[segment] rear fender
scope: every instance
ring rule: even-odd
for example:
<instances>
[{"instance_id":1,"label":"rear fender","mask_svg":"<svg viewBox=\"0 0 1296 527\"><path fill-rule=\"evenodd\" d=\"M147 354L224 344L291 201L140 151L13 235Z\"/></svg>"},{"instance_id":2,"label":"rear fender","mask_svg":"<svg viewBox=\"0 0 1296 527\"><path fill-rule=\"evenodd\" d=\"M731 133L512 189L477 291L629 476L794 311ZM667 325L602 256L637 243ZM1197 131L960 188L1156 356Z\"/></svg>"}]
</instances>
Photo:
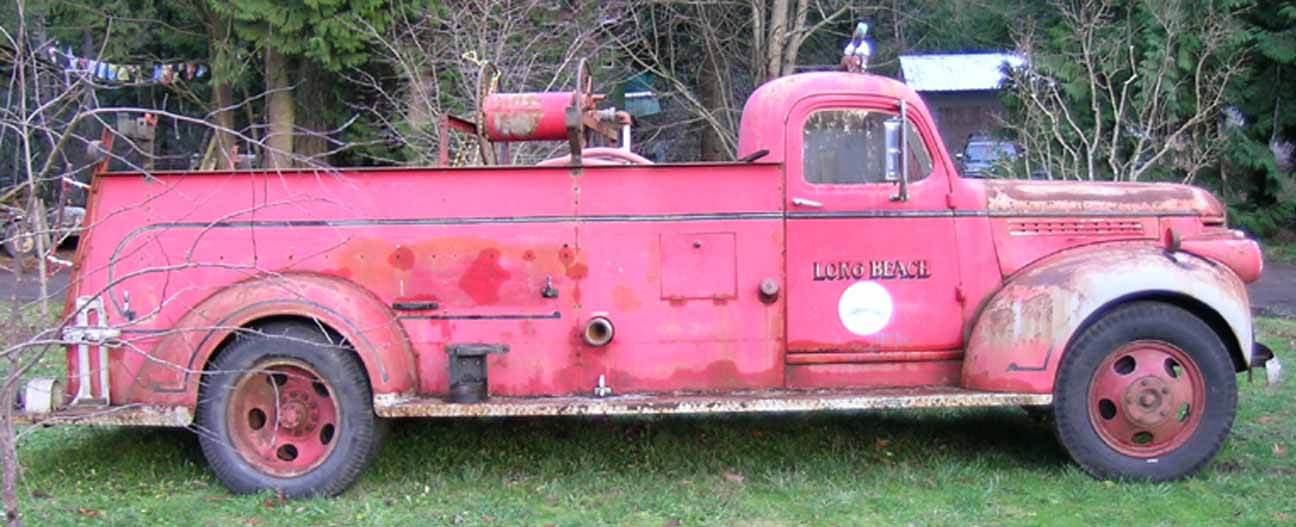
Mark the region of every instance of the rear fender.
<instances>
[{"instance_id":1,"label":"rear fender","mask_svg":"<svg viewBox=\"0 0 1296 527\"><path fill-rule=\"evenodd\" d=\"M415 386L415 364L407 336L388 307L370 292L351 282L335 277L302 273L254 279L233 285L209 297L185 315L157 346L154 355L161 359L147 362L127 391L126 402L193 406L196 402L201 373L212 355L237 331L266 319L287 317L313 321L337 333L351 345L367 371L375 401L412 394Z\"/></svg>"},{"instance_id":2,"label":"rear fender","mask_svg":"<svg viewBox=\"0 0 1296 527\"><path fill-rule=\"evenodd\" d=\"M1172 254L1145 243L1113 243L1083 247L1051 257L1014 275L983 307L969 338L962 378L964 388L1000 392L1052 393L1061 355L1077 333L1111 308L1133 299L1160 298L1185 305L1212 324L1243 369L1250 360L1252 329L1249 302L1244 284L1228 267L1184 252Z\"/></svg>"}]
</instances>

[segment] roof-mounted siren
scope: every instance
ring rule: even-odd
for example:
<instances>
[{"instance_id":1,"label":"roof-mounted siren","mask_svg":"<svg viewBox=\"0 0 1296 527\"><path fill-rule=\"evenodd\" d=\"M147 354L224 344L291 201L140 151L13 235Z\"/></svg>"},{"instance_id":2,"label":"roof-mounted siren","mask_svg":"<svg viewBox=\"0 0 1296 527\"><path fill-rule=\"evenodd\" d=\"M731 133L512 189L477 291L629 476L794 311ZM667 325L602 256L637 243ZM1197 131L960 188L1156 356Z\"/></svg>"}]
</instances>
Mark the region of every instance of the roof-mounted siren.
<instances>
[{"instance_id":1,"label":"roof-mounted siren","mask_svg":"<svg viewBox=\"0 0 1296 527\"><path fill-rule=\"evenodd\" d=\"M523 141L567 141L572 154L552 161L563 161L579 165L587 155L593 154L598 158L615 158L624 163L639 163L643 158L630 153L630 129L632 118L628 113L611 108L599 109L598 105L607 96L593 93L593 79L583 58L578 64L576 90L568 92L495 93L499 71L490 63L483 63L478 78L479 94L476 132L484 164L496 164L494 143L501 143L498 164L509 164L508 143ZM617 155L616 150L626 155Z\"/></svg>"},{"instance_id":2,"label":"roof-mounted siren","mask_svg":"<svg viewBox=\"0 0 1296 527\"><path fill-rule=\"evenodd\" d=\"M872 51L872 44L866 39L870 24L864 21L859 21L856 26L851 39L844 50L841 65L843 69L849 72L861 73L866 71Z\"/></svg>"}]
</instances>

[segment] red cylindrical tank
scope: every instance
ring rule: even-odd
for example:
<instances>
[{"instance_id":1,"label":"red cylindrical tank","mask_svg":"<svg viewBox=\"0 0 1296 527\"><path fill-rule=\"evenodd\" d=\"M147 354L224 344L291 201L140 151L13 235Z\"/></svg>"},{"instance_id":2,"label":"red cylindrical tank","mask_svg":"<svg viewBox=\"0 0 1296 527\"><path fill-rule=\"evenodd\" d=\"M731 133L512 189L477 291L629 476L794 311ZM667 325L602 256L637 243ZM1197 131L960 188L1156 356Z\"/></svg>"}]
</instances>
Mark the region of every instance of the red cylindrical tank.
<instances>
[{"instance_id":1,"label":"red cylindrical tank","mask_svg":"<svg viewBox=\"0 0 1296 527\"><path fill-rule=\"evenodd\" d=\"M566 139L565 111L573 102L572 92L559 92L557 93L498 93L487 96L483 102L484 124L487 138L493 141L556 141Z\"/></svg>"}]
</instances>

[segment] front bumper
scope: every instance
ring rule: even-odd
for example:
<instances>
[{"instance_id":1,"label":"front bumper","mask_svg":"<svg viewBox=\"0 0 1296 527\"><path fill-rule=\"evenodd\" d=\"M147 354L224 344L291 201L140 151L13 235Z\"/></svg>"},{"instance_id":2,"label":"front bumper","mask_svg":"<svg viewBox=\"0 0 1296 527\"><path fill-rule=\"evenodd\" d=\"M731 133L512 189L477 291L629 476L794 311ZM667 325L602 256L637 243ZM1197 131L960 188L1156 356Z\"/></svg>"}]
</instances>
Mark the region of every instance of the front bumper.
<instances>
[{"instance_id":1,"label":"front bumper","mask_svg":"<svg viewBox=\"0 0 1296 527\"><path fill-rule=\"evenodd\" d=\"M1264 345L1257 342L1253 347L1250 373L1261 368L1265 373L1266 382L1271 385L1279 383L1281 379L1282 366L1279 360L1271 349Z\"/></svg>"}]
</instances>

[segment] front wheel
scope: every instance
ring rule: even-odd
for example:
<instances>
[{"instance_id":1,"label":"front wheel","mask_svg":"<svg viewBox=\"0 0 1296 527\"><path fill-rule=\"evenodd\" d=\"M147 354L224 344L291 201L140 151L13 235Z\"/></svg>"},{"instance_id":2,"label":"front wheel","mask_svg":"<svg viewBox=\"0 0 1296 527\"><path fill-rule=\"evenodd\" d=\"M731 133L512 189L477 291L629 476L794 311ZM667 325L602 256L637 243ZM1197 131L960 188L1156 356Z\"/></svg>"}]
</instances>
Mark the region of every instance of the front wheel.
<instances>
[{"instance_id":1,"label":"front wheel","mask_svg":"<svg viewBox=\"0 0 1296 527\"><path fill-rule=\"evenodd\" d=\"M377 451L380 440L378 419L373 412L371 392L365 372L354 353L320 330L303 324L269 323L256 332L239 336L211 362L202 384L196 423L203 452L219 480L237 494L271 490L289 497L338 494L354 483Z\"/></svg>"},{"instance_id":2,"label":"front wheel","mask_svg":"<svg viewBox=\"0 0 1296 527\"><path fill-rule=\"evenodd\" d=\"M1139 302L1117 308L1083 331L1063 356L1055 389L1054 410L1057 435L1073 459L1090 474L1101 479L1161 481L1183 478L1196 473L1219 451L1231 428L1237 404L1236 373L1225 346L1214 331L1199 318L1180 308L1163 303Z\"/></svg>"}]
</instances>

